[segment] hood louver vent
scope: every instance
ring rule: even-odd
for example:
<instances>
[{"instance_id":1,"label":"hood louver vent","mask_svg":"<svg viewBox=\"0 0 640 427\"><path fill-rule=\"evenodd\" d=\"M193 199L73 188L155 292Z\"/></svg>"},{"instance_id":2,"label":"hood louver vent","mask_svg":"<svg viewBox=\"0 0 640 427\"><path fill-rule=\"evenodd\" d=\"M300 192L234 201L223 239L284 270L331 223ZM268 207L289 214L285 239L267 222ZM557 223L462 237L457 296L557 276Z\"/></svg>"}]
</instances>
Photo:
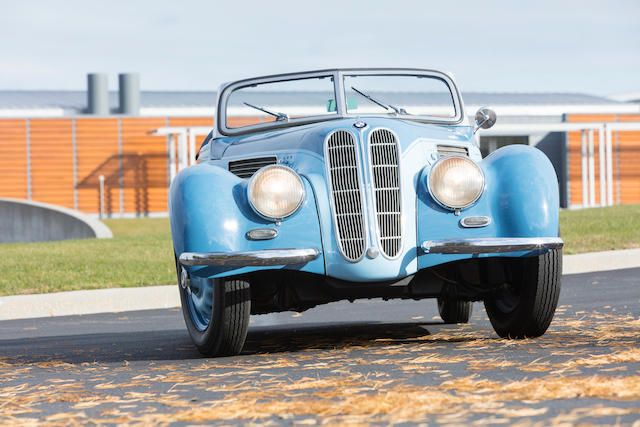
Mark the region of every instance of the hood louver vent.
<instances>
[{"instance_id":1,"label":"hood louver vent","mask_svg":"<svg viewBox=\"0 0 640 427\"><path fill-rule=\"evenodd\" d=\"M246 159L234 161L229 162L228 167L229 171L235 175L241 178L249 178L253 176L259 169L265 166L272 165L277 163L277 157L273 156L268 157L262 157L258 158Z\"/></svg>"},{"instance_id":2,"label":"hood louver vent","mask_svg":"<svg viewBox=\"0 0 640 427\"><path fill-rule=\"evenodd\" d=\"M453 146L438 145L437 150L439 157L450 155L460 155L468 157L468 151L467 147Z\"/></svg>"}]
</instances>

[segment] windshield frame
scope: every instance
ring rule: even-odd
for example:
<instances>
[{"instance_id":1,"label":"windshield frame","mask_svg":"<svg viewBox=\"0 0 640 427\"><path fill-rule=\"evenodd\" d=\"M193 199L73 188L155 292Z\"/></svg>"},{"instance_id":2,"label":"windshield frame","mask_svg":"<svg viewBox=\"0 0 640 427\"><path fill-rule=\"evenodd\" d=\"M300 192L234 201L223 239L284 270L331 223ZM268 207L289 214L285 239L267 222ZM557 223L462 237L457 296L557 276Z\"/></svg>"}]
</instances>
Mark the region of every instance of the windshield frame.
<instances>
[{"instance_id":1,"label":"windshield frame","mask_svg":"<svg viewBox=\"0 0 640 427\"><path fill-rule=\"evenodd\" d=\"M216 130L219 136L229 136L242 135L259 131L290 127L319 122L347 118L354 118L364 116L388 117L425 123L453 125L461 123L464 117L463 104L461 97L453 78L450 74L434 70L402 68L351 68L347 69L335 69L273 75L240 80L222 85L218 93L216 117ZM334 95L336 102L336 112L321 115L290 119L287 121L262 123L235 128L229 128L226 124L226 113L229 97L235 90L259 84L319 77L333 77ZM377 114L373 113L357 114L347 112L344 83L344 76L350 75L395 75L422 76L435 78L444 82L450 91L455 114L453 117L445 117L403 114Z\"/></svg>"}]
</instances>

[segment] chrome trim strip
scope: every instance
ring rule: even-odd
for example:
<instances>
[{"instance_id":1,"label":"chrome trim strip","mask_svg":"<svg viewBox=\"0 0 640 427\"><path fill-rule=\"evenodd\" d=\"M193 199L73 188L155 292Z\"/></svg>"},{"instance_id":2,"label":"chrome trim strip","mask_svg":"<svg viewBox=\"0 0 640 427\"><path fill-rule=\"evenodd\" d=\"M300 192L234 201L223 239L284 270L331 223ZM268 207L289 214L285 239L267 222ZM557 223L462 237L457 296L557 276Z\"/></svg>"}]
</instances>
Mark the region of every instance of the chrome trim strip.
<instances>
[{"instance_id":1,"label":"chrome trim strip","mask_svg":"<svg viewBox=\"0 0 640 427\"><path fill-rule=\"evenodd\" d=\"M523 251L529 251L551 249L559 249L563 247L563 240L559 237L542 237L540 238L478 238L456 239L428 240L423 242L421 246L422 250L426 253L454 254L501 253Z\"/></svg>"},{"instance_id":2,"label":"chrome trim strip","mask_svg":"<svg viewBox=\"0 0 640 427\"><path fill-rule=\"evenodd\" d=\"M359 135L358 146L361 161L362 189L364 198L363 201L363 206L365 209L363 212L367 220L365 225L367 244L366 252L370 249L378 250L378 245L376 235L375 225L377 221L373 204L371 188L371 177L367 165L369 164L370 160L368 156L368 151L365 145L366 143L365 133L369 132L370 128L368 124L364 122L365 126L356 129Z\"/></svg>"},{"instance_id":3,"label":"chrome trim strip","mask_svg":"<svg viewBox=\"0 0 640 427\"><path fill-rule=\"evenodd\" d=\"M272 249L255 251L237 252L214 252L210 253L190 252L185 252L180 255L179 260L182 265L191 266L271 266L301 264L315 260L321 254L318 249L313 248L311 249Z\"/></svg>"}]
</instances>

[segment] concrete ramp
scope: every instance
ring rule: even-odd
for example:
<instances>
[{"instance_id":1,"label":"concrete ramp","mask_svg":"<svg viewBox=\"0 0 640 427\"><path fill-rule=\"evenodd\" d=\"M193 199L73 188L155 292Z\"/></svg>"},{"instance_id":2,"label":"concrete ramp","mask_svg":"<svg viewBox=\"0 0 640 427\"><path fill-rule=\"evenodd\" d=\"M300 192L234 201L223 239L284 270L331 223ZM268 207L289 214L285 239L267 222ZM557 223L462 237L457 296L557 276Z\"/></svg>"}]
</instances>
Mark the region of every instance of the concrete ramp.
<instances>
[{"instance_id":1,"label":"concrete ramp","mask_svg":"<svg viewBox=\"0 0 640 427\"><path fill-rule=\"evenodd\" d=\"M0 243L29 242L51 241L73 239L96 238L109 238L113 237L111 230L101 222L77 211L50 204L18 199L0 198Z\"/></svg>"}]
</instances>

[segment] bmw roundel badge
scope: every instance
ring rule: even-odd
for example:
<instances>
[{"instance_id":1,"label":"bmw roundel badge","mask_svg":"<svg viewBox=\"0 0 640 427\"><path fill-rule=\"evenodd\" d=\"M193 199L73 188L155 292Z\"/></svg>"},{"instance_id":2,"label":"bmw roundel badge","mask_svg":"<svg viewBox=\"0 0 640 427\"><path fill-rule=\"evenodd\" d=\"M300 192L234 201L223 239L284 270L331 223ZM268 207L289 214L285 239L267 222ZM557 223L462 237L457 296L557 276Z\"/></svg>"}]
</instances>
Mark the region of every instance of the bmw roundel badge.
<instances>
[{"instance_id":1,"label":"bmw roundel badge","mask_svg":"<svg viewBox=\"0 0 640 427\"><path fill-rule=\"evenodd\" d=\"M362 128L366 127L368 125L364 122L362 121L358 121L353 124L354 127L359 129Z\"/></svg>"}]
</instances>

